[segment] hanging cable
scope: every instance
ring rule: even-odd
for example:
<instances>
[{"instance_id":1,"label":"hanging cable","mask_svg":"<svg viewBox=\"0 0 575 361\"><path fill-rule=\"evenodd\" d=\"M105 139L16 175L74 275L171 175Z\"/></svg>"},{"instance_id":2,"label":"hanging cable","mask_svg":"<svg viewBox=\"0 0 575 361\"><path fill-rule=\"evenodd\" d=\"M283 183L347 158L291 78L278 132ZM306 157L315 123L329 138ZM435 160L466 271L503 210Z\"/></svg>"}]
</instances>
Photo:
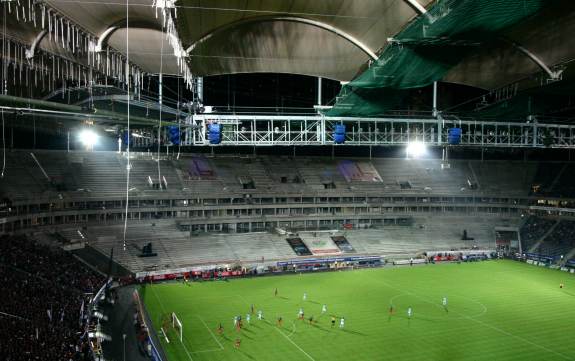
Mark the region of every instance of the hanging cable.
<instances>
[{"instance_id":1,"label":"hanging cable","mask_svg":"<svg viewBox=\"0 0 575 361\"><path fill-rule=\"evenodd\" d=\"M178 91L177 100L177 110L178 130L178 153L176 159L179 160L182 140L181 137L181 125L180 104L180 90L179 77L177 80L177 93Z\"/></svg>"},{"instance_id":2,"label":"hanging cable","mask_svg":"<svg viewBox=\"0 0 575 361\"><path fill-rule=\"evenodd\" d=\"M1 111L2 125L2 137L3 157L3 162L2 171L0 175L0 178L3 178L5 173L6 165L6 156L5 137L5 127L4 114L4 110L2 107Z\"/></svg>"},{"instance_id":3,"label":"hanging cable","mask_svg":"<svg viewBox=\"0 0 575 361\"><path fill-rule=\"evenodd\" d=\"M157 141L158 141L157 152L157 158L158 180L158 186L160 190L162 189L161 174L160 162L161 142L161 136L163 104L163 59L164 41L164 37L162 34L161 39L160 63L159 82L159 92L158 96L159 104L159 119Z\"/></svg>"},{"instance_id":4,"label":"hanging cable","mask_svg":"<svg viewBox=\"0 0 575 361\"><path fill-rule=\"evenodd\" d=\"M124 217L123 240L123 250L126 251L126 243L127 225L129 205L129 190L131 165L130 162L130 140L131 136L130 123L130 90L129 67L129 57L130 53L129 48L129 0L126 0L126 24L127 22L126 31L126 68L127 100L127 130L126 153L127 160L126 173L126 190L125 213Z\"/></svg>"},{"instance_id":5,"label":"hanging cable","mask_svg":"<svg viewBox=\"0 0 575 361\"><path fill-rule=\"evenodd\" d=\"M7 95L7 65L8 61L6 49L6 2L4 2L3 7L3 23L2 54L3 61L2 64L2 82L3 80L2 89L2 93ZM0 175L0 179L4 177L6 166L6 158L5 135L5 127L4 110L3 107L1 111L2 125L2 140L3 156L3 160L2 171Z\"/></svg>"}]
</instances>

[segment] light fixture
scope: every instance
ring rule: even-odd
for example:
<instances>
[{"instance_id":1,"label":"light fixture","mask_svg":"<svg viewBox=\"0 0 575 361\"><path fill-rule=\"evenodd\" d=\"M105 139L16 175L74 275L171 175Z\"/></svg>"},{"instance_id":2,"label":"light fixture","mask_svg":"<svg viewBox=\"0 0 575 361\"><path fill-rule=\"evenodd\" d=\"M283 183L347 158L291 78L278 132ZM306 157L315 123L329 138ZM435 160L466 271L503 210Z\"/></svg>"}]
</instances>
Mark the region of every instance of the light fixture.
<instances>
[{"instance_id":1,"label":"light fixture","mask_svg":"<svg viewBox=\"0 0 575 361\"><path fill-rule=\"evenodd\" d=\"M406 155L407 157L418 158L424 156L427 152L427 148L425 144L423 142L419 141L415 141L408 143L406 150Z\"/></svg>"},{"instance_id":2,"label":"light fixture","mask_svg":"<svg viewBox=\"0 0 575 361\"><path fill-rule=\"evenodd\" d=\"M79 137L80 142L87 148L93 148L93 146L97 143L98 139L98 135L93 131L89 129L85 129L80 132Z\"/></svg>"}]
</instances>

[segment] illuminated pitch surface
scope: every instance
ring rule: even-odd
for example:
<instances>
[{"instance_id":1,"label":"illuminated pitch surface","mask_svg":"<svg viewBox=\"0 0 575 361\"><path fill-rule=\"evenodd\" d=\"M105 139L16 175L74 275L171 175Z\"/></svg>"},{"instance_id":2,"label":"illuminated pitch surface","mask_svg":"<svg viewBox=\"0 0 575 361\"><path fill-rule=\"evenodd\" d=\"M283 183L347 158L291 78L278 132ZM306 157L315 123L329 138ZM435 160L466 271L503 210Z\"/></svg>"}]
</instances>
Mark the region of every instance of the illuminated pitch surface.
<instances>
[{"instance_id":1,"label":"illuminated pitch surface","mask_svg":"<svg viewBox=\"0 0 575 361\"><path fill-rule=\"evenodd\" d=\"M559 271L545 269L512 261L490 261L478 263L431 265L425 266L279 276L191 284L169 283L146 286L141 291L155 328L159 331L162 315L176 312L183 324L184 344L180 343L174 331L169 334L171 343L162 345L170 361L267 360L324 360L328 361L371 360L575 360L575 350L573 339L575 332L575 276ZM254 313L249 325L244 320L252 303L263 312L265 320L261 322ZM233 325L233 317L241 314L245 327L238 334ZM306 322L296 319L300 306L304 309ZM275 324L279 315L284 319L281 329ZM448 297L448 310L443 310L442 299ZM339 329L339 319L345 316L345 328ZM412 319L407 318L407 307L414 309ZM331 328L331 315L338 317L335 327ZM322 304L327 304L328 314L321 315ZM238 337L242 340L238 350L233 344ZM225 330L220 336L217 328L220 322ZM395 306L394 314L389 314L390 302ZM314 322L311 326L306 318L314 315ZM308 294L307 301L301 300L304 292ZM559 289L559 283L565 283L565 288ZM274 296L276 286L279 294Z\"/></svg>"}]
</instances>

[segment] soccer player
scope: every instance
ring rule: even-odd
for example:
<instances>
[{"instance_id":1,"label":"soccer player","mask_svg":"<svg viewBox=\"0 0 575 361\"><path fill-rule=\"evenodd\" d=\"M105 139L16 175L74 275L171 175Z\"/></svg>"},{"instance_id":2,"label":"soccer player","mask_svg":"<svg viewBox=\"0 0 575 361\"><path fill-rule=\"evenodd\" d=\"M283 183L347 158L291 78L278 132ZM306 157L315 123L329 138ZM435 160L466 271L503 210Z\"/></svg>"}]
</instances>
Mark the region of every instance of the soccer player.
<instances>
[{"instance_id":1,"label":"soccer player","mask_svg":"<svg viewBox=\"0 0 575 361\"><path fill-rule=\"evenodd\" d=\"M246 320L249 325L251 318L251 314L249 313L247 314L246 315Z\"/></svg>"},{"instance_id":2,"label":"soccer player","mask_svg":"<svg viewBox=\"0 0 575 361\"><path fill-rule=\"evenodd\" d=\"M280 316L277 321L278 327L282 327L283 323L283 320L281 316Z\"/></svg>"},{"instance_id":3,"label":"soccer player","mask_svg":"<svg viewBox=\"0 0 575 361\"><path fill-rule=\"evenodd\" d=\"M307 299L307 293L304 292L303 297L303 301L306 301Z\"/></svg>"},{"instance_id":4,"label":"soccer player","mask_svg":"<svg viewBox=\"0 0 575 361\"><path fill-rule=\"evenodd\" d=\"M389 311L389 313L391 316L394 312L394 308L393 304L390 304Z\"/></svg>"},{"instance_id":5,"label":"soccer player","mask_svg":"<svg viewBox=\"0 0 575 361\"><path fill-rule=\"evenodd\" d=\"M278 290L279 289L275 288L274 296L277 296L278 294Z\"/></svg>"},{"instance_id":6,"label":"soccer player","mask_svg":"<svg viewBox=\"0 0 575 361\"><path fill-rule=\"evenodd\" d=\"M339 329L340 328L344 328L344 325L345 321L343 317L340 319Z\"/></svg>"},{"instance_id":7,"label":"soccer player","mask_svg":"<svg viewBox=\"0 0 575 361\"><path fill-rule=\"evenodd\" d=\"M327 308L326 304L323 304L322 309L322 314L326 313L327 312Z\"/></svg>"},{"instance_id":8,"label":"soccer player","mask_svg":"<svg viewBox=\"0 0 575 361\"><path fill-rule=\"evenodd\" d=\"M442 304L446 312L448 312L448 307L447 309L448 302L447 297L443 297L442 302Z\"/></svg>"},{"instance_id":9,"label":"soccer player","mask_svg":"<svg viewBox=\"0 0 575 361\"><path fill-rule=\"evenodd\" d=\"M257 313L258 317L258 320L263 320L263 314L262 310L258 310L258 315Z\"/></svg>"},{"instance_id":10,"label":"soccer player","mask_svg":"<svg viewBox=\"0 0 575 361\"><path fill-rule=\"evenodd\" d=\"M562 283L560 283L560 289L564 288L564 284Z\"/></svg>"},{"instance_id":11,"label":"soccer player","mask_svg":"<svg viewBox=\"0 0 575 361\"><path fill-rule=\"evenodd\" d=\"M335 326L336 318L333 316L332 315L331 322L331 327L333 328Z\"/></svg>"},{"instance_id":12,"label":"soccer player","mask_svg":"<svg viewBox=\"0 0 575 361\"><path fill-rule=\"evenodd\" d=\"M237 327L239 320L238 321L238 316L234 316L234 327Z\"/></svg>"},{"instance_id":13,"label":"soccer player","mask_svg":"<svg viewBox=\"0 0 575 361\"><path fill-rule=\"evenodd\" d=\"M310 325L313 324L313 316L312 314L309 318L309 321Z\"/></svg>"},{"instance_id":14,"label":"soccer player","mask_svg":"<svg viewBox=\"0 0 575 361\"><path fill-rule=\"evenodd\" d=\"M250 313L253 314L254 314L254 304L251 304L250 309Z\"/></svg>"},{"instance_id":15,"label":"soccer player","mask_svg":"<svg viewBox=\"0 0 575 361\"><path fill-rule=\"evenodd\" d=\"M303 320L304 317L304 313L303 308L300 308L298 314L298 318Z\"/></svg>"},{"instance_id":16,"label":"soccer player","mask_svg":"<svg viewBox=\"0 0 575 361\"><path fill-rule=\"evenodd\" d=\"M410 320L413 314L413 311L411 305L409 308L408 306L407 315Z\"/></svg>"},{"instance_id":17,"label":"soccer player","mask_svg":"<svg viewBox=\"0 0 575 361\"><path fill-rule=\"evenodd\" d=\"M222 335L224 330L222 325L220 322L219 325L217 329L218 334Z\"/></svg>"},{"instance_id":18,"label":"soccer player","mask_svg":"<svg viewBox=\"0 0 575 361\"><path fill-rule=\"evenodd\" d=\"M235 348L238 348L239 349L241 345L241 339L237 338L235 341L235 345L234 343Z\"/></svg>"}]
</instances>

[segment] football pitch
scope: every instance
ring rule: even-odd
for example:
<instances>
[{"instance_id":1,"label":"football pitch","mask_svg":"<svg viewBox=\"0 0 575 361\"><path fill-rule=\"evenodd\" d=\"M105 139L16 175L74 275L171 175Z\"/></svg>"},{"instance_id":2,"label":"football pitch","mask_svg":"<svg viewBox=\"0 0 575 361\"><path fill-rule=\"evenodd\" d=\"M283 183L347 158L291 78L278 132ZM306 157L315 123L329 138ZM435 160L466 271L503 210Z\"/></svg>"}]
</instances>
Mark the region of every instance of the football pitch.
<instances>
[{"instance_id":1,"label":"football pitch","mask_svg":"<svg viewBox=\"0 0 575 361\"><path fill-rule=\"evenodd\" d=\"M573 275L513 261L500 260L474 263L429 265L424 266L276 276L185 284L178 282L142 286L140 292L156 331L160 330L163 321L174 311L183 324L183 343L173 328L168 331L169 344L160 336L168 361L295 360L310 361L389 360L575 360L575 279ZM243 327L239 332L233 325L236 315L242 315ZM255 311L248 324L245 319L253 303ZM305 320L297 319L300 308L304 310ZM264 320L257 320L257 310L262 310ZM345 326L341 329L338 322L345 317ZM281 327L276 323L279 316L284 320ZM442 298L447 297L447 308L442 305ZM413 315L409 318L406 310L411 307ZM237 339L241 340L240 348L234 347ZM217 332L220 322L223 327L222 333ZM332 316L337 319L334 327L331 323ZM321 313L325 303L328 312ZM303 293L307 293L307 300L303 300Z\"/></svg>"}]
</instances>

